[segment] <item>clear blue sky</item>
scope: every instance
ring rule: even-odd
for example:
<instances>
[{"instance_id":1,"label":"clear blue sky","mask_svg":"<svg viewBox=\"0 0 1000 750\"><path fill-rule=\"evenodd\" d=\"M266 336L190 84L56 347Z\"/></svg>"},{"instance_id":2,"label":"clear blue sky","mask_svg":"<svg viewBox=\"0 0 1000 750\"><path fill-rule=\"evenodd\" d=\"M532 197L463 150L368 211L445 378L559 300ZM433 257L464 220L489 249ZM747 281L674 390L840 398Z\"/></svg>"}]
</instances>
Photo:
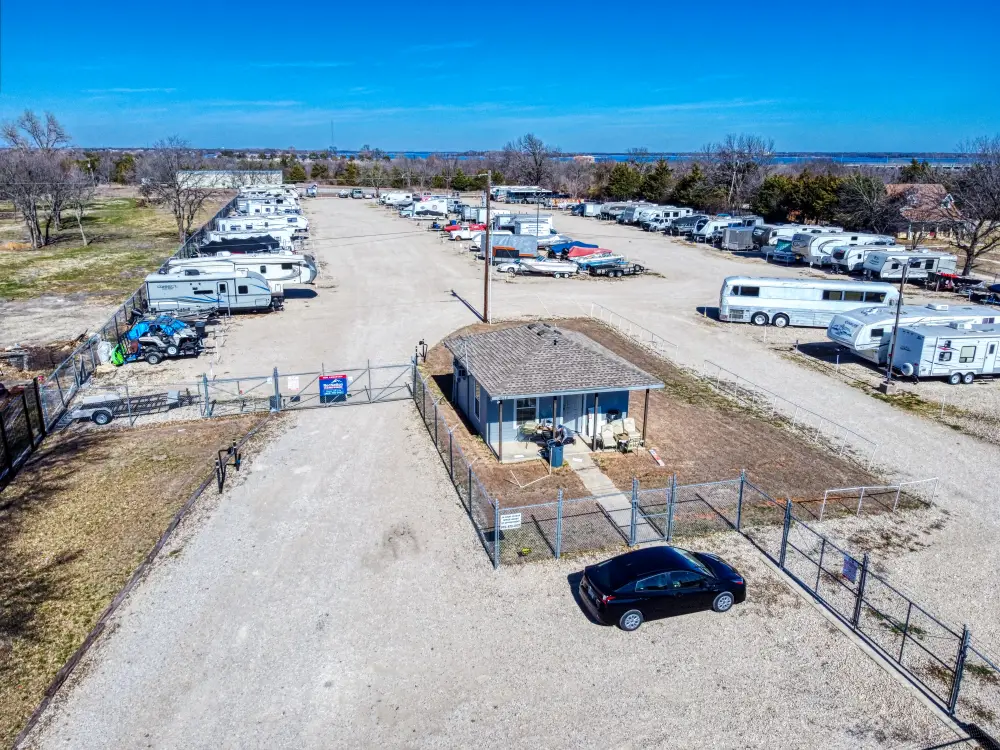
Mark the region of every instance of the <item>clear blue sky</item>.
<instances>
[{"instance_id":1,"label":"clear blue sky","mask_svg":"<svg viewBox=\"0 0 1000 750\"><path fill-rule=\"evenodd\" d=\"M693 150L729 132L753 132L773 138L779 150L952 150L964 138L1000 132L1000 59L996 51L1000 1L944 2L885 0L818 2L610 2L460 3L423 0L319 3L172 1L168 3L63 0L42 4L18 0L3 3L0 117L8 118L26 107L56 112L79 145L146 145L174 133L204 147L327 147L335 127L334 145L348 150L366 143L388 149L447 150L496 148L528 130L565 150L618 151L634 146L671 151Z\"/></svg>"}]
</instances>

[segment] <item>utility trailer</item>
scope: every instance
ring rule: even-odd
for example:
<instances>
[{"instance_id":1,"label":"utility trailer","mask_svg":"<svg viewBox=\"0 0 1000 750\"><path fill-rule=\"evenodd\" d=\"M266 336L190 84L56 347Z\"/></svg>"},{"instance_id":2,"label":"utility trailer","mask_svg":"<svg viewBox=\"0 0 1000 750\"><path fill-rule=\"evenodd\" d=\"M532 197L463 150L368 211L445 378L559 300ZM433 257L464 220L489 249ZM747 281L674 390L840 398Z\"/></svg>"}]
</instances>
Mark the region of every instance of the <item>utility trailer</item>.
<instances>
[{"instance_id":1,"label":"utility trailer","mask_svg":"<svg viewBox=\"0 0 1000 750\"><path fill-rule=\"evenodd\" d=\"M753 250L755 245L753 237L754 227L734 227L730 226L723 230L722 238L720 247L724 250L738 252L743 252Z\"/></svg>"},{"instance_id":2,"label":"utility trailer","mask_svg":"<svg viewBox=\"0 0 1000 750\"><path fill-rule=\"evenodd\" d=\"M83 397L72 410L67 413L66 418L70 421L89 420L98 425L107 425L116 418L129 417L165 412L183 405L194 403L194 398L189 391L182 395L177 389L160 393L125 397L115 393L104 393Z\"/></svg>"},{"instance_id":3,"label":"utility trailer","mask_svg":"<svg viewBox=\"0 0 1000 750\"><path fill-rule=\"evenodd\" d=\"M644 274L647 270L644 266L636 263L625 263L621 264L604 266L593 266L588 269L591 276L600 276L616 278L620 278L626 276L631 276Z\"/></svg>"}]
</instances>

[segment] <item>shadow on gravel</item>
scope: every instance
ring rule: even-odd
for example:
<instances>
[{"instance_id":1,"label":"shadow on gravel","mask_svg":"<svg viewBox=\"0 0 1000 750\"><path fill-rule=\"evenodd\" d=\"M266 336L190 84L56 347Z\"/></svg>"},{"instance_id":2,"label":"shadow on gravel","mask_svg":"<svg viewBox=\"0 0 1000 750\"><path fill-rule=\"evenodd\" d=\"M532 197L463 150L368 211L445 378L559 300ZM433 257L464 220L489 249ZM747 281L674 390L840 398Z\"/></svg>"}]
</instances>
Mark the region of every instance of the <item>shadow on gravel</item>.
<instances>
[{"instance_id":1,"label":"shadow on gravel","mask_svg":"<svg viewBox=\"0 0 1000 750\"><path fill-rule=\"evenodd\" d=\"M284 291L286 301L287 300L304 299L315 299L319 294L313 289L289 288Z\"/></svg>"},{"instance_id":2,"label":"shadow on gravel","mask_svg":"<svg viewBox=\"0 0 1000 750\"><path fill-rule=\"evenodd\" d=\"M700 315L711 319L715 321L719 321L719 307L699 306L696 308L696 312Z\"/></svg>"},{"instance_id":3,"label":"shadow on gravel","mask_svg":"<svg viewBox=\"0 0 1000 750\"><path fill-rule=\"evenodd\" d=\"M567 577L567 581L572 596L582 614L593 624L604 627L605 625L598 620L588 609L584 604L580 596L579 590L580 582L583 576L583 571L571 573Z\"/></svg>"}]
</instances>

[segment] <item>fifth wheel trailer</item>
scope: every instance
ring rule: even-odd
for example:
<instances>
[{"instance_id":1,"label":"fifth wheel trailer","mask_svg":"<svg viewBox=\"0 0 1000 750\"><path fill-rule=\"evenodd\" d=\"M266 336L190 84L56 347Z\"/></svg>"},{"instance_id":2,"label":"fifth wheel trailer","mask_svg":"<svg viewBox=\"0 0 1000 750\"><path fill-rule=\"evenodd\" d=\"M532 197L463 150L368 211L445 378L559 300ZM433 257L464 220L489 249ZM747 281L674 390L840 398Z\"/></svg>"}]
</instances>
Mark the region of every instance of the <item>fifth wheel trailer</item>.
<instances>
[{"instance_id":1,"label":"fifth wheel trailer","mask_svg":"<svg viewBox=\"0 0 1000 750\"><path fill-rule=\"evenodd\" d=\"M892 368L907 377L924 378L943 377L953 384L972 383L977 376L992 376L1000 374L1000 362L997 355L1000 344L1000 326L995 324L983 325L956 322L945 326L917 326L900 328L892 360Z\"/></svg>"},{"instance_id":2,"label":"fifth wheel trailer","mask_svg":"<svg viewBox=\"0 0 1000 750\"><path fill-rule=\"evenodd\" d=\"M232 312L251 312L281 309L283 300L281 285L275 291L260 274L240 269L224 272L210 272L202 273L197 269L178 269L170 273L153 273L146 277L144 285L150 311L156 312L225 310Z\"/></svg>"}]
</instances>

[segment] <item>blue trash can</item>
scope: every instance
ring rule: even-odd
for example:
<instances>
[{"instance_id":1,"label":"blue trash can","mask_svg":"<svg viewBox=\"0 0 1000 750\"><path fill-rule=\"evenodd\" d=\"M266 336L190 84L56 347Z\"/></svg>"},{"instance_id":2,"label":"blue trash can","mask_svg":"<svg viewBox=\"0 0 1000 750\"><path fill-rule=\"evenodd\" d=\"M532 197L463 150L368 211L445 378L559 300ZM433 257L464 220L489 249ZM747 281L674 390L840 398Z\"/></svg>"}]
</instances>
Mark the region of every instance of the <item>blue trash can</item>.
<instances>
[{"instance_id":1,"label":"blue trash can","mask_svg":"<svg viewBox=\"0 0 1000 750\"><path fill-rule=\"evenodd\" d=\"M563 464L563 452L564 448L562 444L550 439L548 443L549 458L552 468L560 468Z\"/></svg>"}]
</instances>

